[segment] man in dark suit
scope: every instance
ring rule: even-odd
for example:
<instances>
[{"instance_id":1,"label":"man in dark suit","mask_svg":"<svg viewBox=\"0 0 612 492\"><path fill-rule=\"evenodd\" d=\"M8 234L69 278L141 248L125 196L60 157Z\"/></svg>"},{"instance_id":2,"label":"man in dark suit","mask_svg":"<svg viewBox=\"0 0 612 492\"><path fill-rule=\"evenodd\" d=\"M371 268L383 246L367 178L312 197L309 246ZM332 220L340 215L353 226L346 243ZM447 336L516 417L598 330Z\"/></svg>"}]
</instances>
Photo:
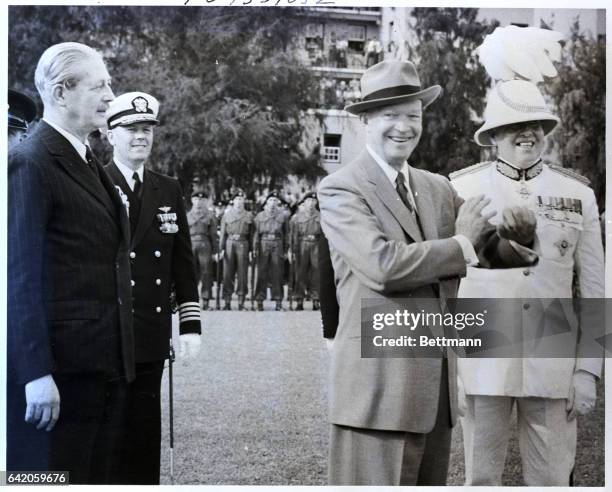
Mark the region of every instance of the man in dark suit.
<instances>
[{"instance_id":1,"label":"man in dark suit","mask_svg":"<svg viewBox=\"0 0 612 492\"><path fill-rule=\"evenodd\" d=\"M134 355L129 255L129 223L121 200L112 183L88 147L88 135L105 124L105 112L114 96L110 86L110 78L100 54L89 47L78 43L61 43L48 48L39 59L35 74L35 83L44 105L43 119L32 134L9 154L8 179L8 302L7 470L69 470L71 483L108 483L117 467L117 450L123 439L127 383L134 378Z\"/></svg>"},{"instance_id":2,"label":"man in dark suit","mask_svg":"<svg viewBox=\"0 0 612 492\"><path fill-rule=\"evenodd\" d=\"M113 160L106 169L128 208L132 233L130 249L134 314L134 330L136 353L136 379L129 385L128 420L121 471L114 482L125 484L159 484L161 431L160 389L164 363L169 356L169 344L172 326L170 296L174 289L179 310L180 355L196 356L200 347L200 311L190 234L181 187L177 180L144 168L151 152L159 104L153 96L140 92L130 92L117 97L107 110L108 140L113 147Z\"/></svg>"},{"instance_id":3,"label":"man in dark suit","mask_svg":"<svg viewBox=\"0 0 612 492\"><path fill-rule=\"evenodd\" d=\"M367 69L360 82L364 101L347 106L346 110L361 116L366 128L366 148L358 158L322 181L318 190L323 232L328 237L340 309L338 326L331 349L330 410L331 430L329 484L392 485L445 485L448 465L451 431L457 408L456 357L451 350L429 358L362 358L361 317L361 299L393 300L398 298L433 299L425 304L437 314L444 312L447 298L455 297L459 278L465 275L467 265L480 263L483 267L531 265L537 258L527 246L533 237L534 223L527 217L515 226L528 240L522 245L510 240L520 237L506 223L499 228L502 238L481 212L488 202L481 196L462 202L446 178L411 167L407 161L419 141L422 131L422 111L439 96L441 89L438 85L423 89L414 65L410 62L384 61Z\"/></svg>"}]
</instances>

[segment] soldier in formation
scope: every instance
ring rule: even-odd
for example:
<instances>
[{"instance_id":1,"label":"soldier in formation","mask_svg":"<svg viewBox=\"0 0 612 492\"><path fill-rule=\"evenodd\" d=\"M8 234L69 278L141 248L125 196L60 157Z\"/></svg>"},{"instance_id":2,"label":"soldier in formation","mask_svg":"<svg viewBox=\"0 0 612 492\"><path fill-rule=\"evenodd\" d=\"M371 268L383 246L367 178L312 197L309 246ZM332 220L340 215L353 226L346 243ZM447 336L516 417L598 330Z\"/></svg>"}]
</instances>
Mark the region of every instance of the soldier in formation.
<instances>
[{"instance_id":1,"label":"soldier in formation","mask_svg":"<svg viewBox=\"0 0 612 492\"><path fill-rule=\"evenodd\" d=\"M271 298L276 304L276 311L282 310L283 288L283 276L284 262L288 246L288 224L285 215L280 207L280 200L277 192L271 192L264 202L264 209L255 217L253 241L253 257L257 264L257 281L255 291L255 296L258 311L263 311L263 302L266 298L268 285L271 285Z\"/></svg>"},{"instance_id":2,"label":"soldier in formation","mask_svg":"<svg viewBox=\"0 0 612 492\"><path fill-rule=\"evenodd\" d=\"M204 190L195 187L191 197L192 208L187 215L191 237L196 277L200 283L200 296L203 309L206 310L210 309L210 300L212 297L212 287L214 274L213 265L213 259L216 259L218 251L217 221L214 210L207 208L207 201L208 197Z\"/></svg>"}]
</instances>

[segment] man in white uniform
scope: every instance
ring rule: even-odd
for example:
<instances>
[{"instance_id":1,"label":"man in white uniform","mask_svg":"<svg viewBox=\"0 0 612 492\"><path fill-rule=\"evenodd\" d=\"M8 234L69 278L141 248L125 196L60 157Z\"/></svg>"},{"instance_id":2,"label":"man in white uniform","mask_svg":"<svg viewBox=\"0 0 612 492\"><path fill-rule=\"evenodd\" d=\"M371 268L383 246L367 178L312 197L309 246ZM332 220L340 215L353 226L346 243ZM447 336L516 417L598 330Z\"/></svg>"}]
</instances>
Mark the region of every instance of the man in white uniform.
<instances>
[{"instance_id":1,"label":"man in white uniform","mask_svg":"<svg viewBox=\"0 0 612 492\"><path fill-rule=\"evenodd\" d=\"M463 199L483 192L492 200L486 209L499 211L492 223L501 222L506 207L526 205L538 220L534 248L540 255L539 263L533 267L502 270L485 270L470 267L459 288L459 298L495 298L572 299L572 284L575 273L580 298L602 298L604 294L604 275L603 252L596 200L587 180L569 170L543 163L541 157L546 137L560 121L550 111L534 83L522 80L498 82L489 94L484 125L475 133L475 141L482 146L497 146L497 160L481 163L451 174L452 184ZM571 349L572 357L561 355L556 358L532 357L459 359L459 374L466 396L463 423L466 464L466 485L500 485L505 461L513 404L517 405L519 437L524 479L527 485L567 486L573 468L576 448L576 415L591 412L596 402L596 379L600 377L602 361L594 347L594 336L583 331L597 328L583 322L577 331L558 330L564 347ZM513 321L495 328L510 334L520 322L523 340L528 340L528 325L533 326L534 310L544 304L537 301L522 303L523 318L508 314ZM544 345L556 342L555 337L539 339ZM502 310L512 309L510 305L498 301ZM570 320L574 315L566 310L565 315Z\"/></svg>"}]
</instances>

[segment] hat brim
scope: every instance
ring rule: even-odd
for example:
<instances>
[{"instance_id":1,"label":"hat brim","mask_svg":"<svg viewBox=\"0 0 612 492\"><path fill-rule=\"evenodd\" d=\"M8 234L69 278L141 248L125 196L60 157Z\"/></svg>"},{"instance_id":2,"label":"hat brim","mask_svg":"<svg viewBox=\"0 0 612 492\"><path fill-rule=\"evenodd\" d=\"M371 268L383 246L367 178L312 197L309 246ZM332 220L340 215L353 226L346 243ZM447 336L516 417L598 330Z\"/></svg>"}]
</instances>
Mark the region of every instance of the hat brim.
<instances>
[{"instance_id":1,"label":"hat brim","mask_svg":"<svg viewBox=\"0 0 612 492\"><path fill-rule=\"evenodd\" d=\"M155 116L151 114L146 114L141 113L137 114L127 115L111 122L110 129L114 128L118 126L127 126L138 123L148 123L156 125L160 123Z\"/></svg>"},{"instance_id":2,"label":"hat brim","mask_svg":"<svg viewBox=\"0 0 612 492\"><path fill-rule=\"evenodd\" d=\"M441 86L435 85L415 93L391 97L358 102L345 107L344 110L352 114L359 114L370 109L417 100L421 100L423 108L424 109L431 104L434 100L438 98L442 91Z\"/></svg>"},{"instance_id":3,"label":"hat brim","mask_svg":"<svg viewBox=\"0 0 612 492\"><path fill-rule=\"evenodd\" d=\"M541 121L545 136L553 131L560 121L558 117L549 113L534 113L527 117L523 116L518 116L514 118L510 118L502 123L494 122L485 122L482 127L475 132L474 139L477 144L481 146L494 146L496 145L491 138L490 131L501 127L524 122Z\"/></svg>"},{"instance_id":4,"label":"hat brim","mask_svg":"<svg viewBox=\"0 0 612 492\"><path fill-rule=\"evenodd\" d=\"M13 100L14 104L15 114L20 113L21 111L23 117L29 124L37 117L37 106L33 99L22 93L9 88L8 90L9 112L11 112L11 106L10 101Z\"/></svg>"}]
</instances>

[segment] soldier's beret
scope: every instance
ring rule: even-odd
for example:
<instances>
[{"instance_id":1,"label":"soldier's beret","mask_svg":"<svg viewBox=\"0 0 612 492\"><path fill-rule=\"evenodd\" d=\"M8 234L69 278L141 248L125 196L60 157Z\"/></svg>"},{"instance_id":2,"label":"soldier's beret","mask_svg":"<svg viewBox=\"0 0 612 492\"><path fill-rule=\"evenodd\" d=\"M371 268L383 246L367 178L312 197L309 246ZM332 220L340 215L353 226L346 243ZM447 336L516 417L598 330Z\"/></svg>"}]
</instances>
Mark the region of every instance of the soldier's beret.
<instances>
[{"instance_id":1,"label":"soldier's beret","mask_svg":"<svg viewBox=\"0 0 612 492\"><path fill-rule=\"evenodd\" d=\"M206 191L201 188L194 188L191 194L191 197L206 198L208 198L208 193L207 195Z\"/></svg>"},{"instance_id":2,"label":"soldier's beret","mask_svg":"<svg viewBox=\"0 0 612 492\"><path fill-rule=\"evenodd\" d=\"M241 197L246 199L246 197L245 193L241 190L239 191L238 191L232 196L232 200L237 197Z\"/></svg>"}]
</instances>

